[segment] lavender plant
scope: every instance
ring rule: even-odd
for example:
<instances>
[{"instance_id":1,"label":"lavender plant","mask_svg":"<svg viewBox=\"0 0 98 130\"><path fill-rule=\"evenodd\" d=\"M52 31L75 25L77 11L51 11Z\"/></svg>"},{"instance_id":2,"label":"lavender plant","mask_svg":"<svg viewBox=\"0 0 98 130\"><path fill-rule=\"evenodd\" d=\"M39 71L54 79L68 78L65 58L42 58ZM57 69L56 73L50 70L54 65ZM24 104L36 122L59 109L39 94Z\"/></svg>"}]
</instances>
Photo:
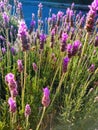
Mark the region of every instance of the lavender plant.
<instances>
[{"instance_id":1,"label":"lavender plant","mask_svg":"<svg viewBox=\"0 0 98 130\"><path fill-rule=\"evenodd\" d=\"M75 129L79 130L81 126L81 130L94 129L98 127L96 120L98 119L98 114L97 110L98 104L98 42L98 19L96 19L98 10L98 0L94 0L90 6L90 10L86 16L81 13L80 11L77 15L74 10L74 4L64 12L59 11L56 15L50 9L49 13L49 17L45 20L45 24L42 20L43 6L41 3L38 6L38 21L35 21L35 14L32 13L32 19L30 24L30 28L29 30L23 17L22 3L17 0L14 0L14 4L12 7L7 0L1 0L0 3L0 130L27 130L31 129L37 130L56 129ZM92 127L87 124L93 122ZM38 24L38 27L34 26ZM59 126L56 124L59 123Z\"/></svg>"}]
</instances>

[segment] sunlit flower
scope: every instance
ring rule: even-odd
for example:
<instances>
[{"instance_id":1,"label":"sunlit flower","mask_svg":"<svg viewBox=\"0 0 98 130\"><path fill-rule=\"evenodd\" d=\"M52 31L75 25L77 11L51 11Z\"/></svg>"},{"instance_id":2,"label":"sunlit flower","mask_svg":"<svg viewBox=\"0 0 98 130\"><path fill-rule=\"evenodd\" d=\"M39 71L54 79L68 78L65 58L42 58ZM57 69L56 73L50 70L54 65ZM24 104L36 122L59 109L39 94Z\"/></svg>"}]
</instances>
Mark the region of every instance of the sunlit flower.
<instances>
[{"instance_id":1,"label":"sunlit flower","mask_svg":"<svg viewBox=\"0 0 98 130\"><path fill-rule=\"evenodd\" d=\"M42 104L46 107L48 107L50 103L50 99L49 95L50 97L50 92L48 88L47 87L43 89L43 91Z\"/></svg>"},{"instance_id":2,"label":"sunlit flower","mask_svg":"<svg viewBox=\"0 0 98 130\"><path fill-rule=\"evenodd\" d=\"M8 99L8 103L10 107L9 109L10 111L11 112L13 113L16 112L17 107L16 104L15 99L14 101L11 97Z\"/></svg>"},{"instance_id":3,"label":"sunlit flower","mask_svg":"<svg viewBox=\"0 0 98 130\"><path fill-rule=\"evenodd\" d=\"M64 74L65 73L67 72L67 71L69 60L68 56L67 58L66 56L63 60L62 70Z\"/></svg>"},{"instance_id":4,"label":"sunlit flower","mask_svg":"<svg viewBox=\"0 0 98 130\"><path fill-rule=\"evenodd\" d=\"M25 117L29 116L31 113L31 109L29 104L28 103L25 107Z\"/></svg>"}]
</instances>

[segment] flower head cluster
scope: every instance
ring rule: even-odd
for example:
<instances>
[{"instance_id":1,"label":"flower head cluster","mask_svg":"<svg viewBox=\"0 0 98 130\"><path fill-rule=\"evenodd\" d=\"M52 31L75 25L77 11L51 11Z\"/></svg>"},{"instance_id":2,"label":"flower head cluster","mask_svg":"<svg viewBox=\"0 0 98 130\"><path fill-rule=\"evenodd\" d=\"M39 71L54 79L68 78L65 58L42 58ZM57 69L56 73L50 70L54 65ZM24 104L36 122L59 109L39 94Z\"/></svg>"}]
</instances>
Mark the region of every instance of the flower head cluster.
<instances>
[{"instance_id":1,"label":"flower head cluster","mask_svg":"<svg viewBox=\"0 0 98 130\"><path fill-rule=\"evenodd\" d=\"M14 74L10 73L8 73L5 77L5 81L8 85L10 92L12 98L17 96L18 94L17 88L17 84L14 78Z\"/></svg>"},{"instance_id":2,"label":"flower head cluster","mask_svg":"<svg viewBox=\"0 0 98 130\"><path fill-rule=\"evenodd\" d=\"M57 19L61 19L62 18L64 13L61 11L60 10L57 14Z\"/></svg>"},{"instance_id":3,"label":"flower head cluster","mask_svg":"<svg viewBox=\"0 0 98 130\"><path fill-rule=\"evenodd\" d=\"M53 48L54 42L54 37L56 32L55 29L52 29L51 34L51 38L50 47Z\"/></svg>"},{"instance_id":4,"label":"flower head cluster","mask_svg":"<svg viewBox=\"0 0 98 130\"><path fill-rule=\"evenodd\" d=\"M47 87L43 89L43 93L42 104L46 107L48 107L50 103L50 99L49 95L50 97L50 92L48 88L49 87Z\"/></svg>"},{"instance_id":5,"label":"flower head cluster","mask_svg":"<svg viewBox=\"0 0 98 130\"><path fill-rule=\"evenodd\" d=\"M29 116L31 113L31 109L29 104L28 103L25 107L25 117Z\"/></svg>"},{"instance_id":6,"label":"flower head cluster","mask_svg":"<svg viewBox=\"0 0 98 130\"><path fill-rule=\"evenodd\" d=\"M6 50L3 46L1 49L2 51L3 56L6 52Z\"/></svg>"},{"instance_id":7,"label":"flower head cluster","mask_svg":"<svg viewBox=\"0 0 98 130\"><path fill-rule=\"evenodd\" d=\"M25 51L29 49L28 40L28 36L27 27L25 23L25 21L21 21L19 24L18 35L21 40L22 44L22 48L24 52Z\"/></svg>"},{"instance_id":8,"label":"flower head cluster","mask_svg":"<svg viewBox=\"0 0 98 130\"><path fill-rule=\"evenodd\" d=\"M32 63L33 70L36 72L37 72L38 68L36 64L37 63Z\"/></svg>"},{"instance_id":9,"label":"flower head cluster","mask_svg":"<svg viewBox=\"0 0 98 130\"><path fill-rule=\"evenodd\" d=\"M92 63L88 70L89 72L93 73L95 70L95 65L93 64Z\"/></svg>"},{"instance_id":10,"label":"flower head cluster","mask_svg":"<svg viewBox=\"0 0 98 130\"><path fill-rule=\"evenodd\" d=\"M90 6L89 5L90 10L87 15L86 23L85 27L87 31L88 32L92 32L94 24L94 20L97 13L98 7L98 0L94 0Z\"/></svg>"},{"instance_id":11,"label":"flower head cluster","mask_svg":"<svg viewBox=\"0 0 98 130\"><path fill-rule=\"evenodd\" d=\"M21 72L23 71L23 67L22 60L18 59L17 62L18 67L18 71Z\"/></svg>"},{"instance_id":12,"label":"flower head cluster","mask_svg":"<svg viewBox=\"0 0 98 130\"><path fill-rule=\"evenodd\" d=\"M42 8L43 6L41 2L38 6L39 10L38 8L38 17L41 18L42 16Z\"/></svg>"},{"instance_id":13,"label":"flower head cluster","mask_svg":"<svg viewBox=\"0 0 98 130\"><path fill-rule=\"evenodd\" d=\"M8 27L10 19L7 13L5 11L2 15L2 17L4 22L4 26L7 27Z\"/></svg>"},{"instance_id":14,"label":"flower head cluster","mask_svg":"<svg viewBox=\"0 0 98 130\"><path fill-rule=\"evenodd\" d=\"M97 47L98 47L98 37L97 35L94 42L94 46Z\"/></svg>"},{"instance_id":15,"label":"flower head cluster","mask_svg":"<svg viewBox=\"0 0 98 130\"><path fill-rule=\"evenodd\" d=\"M14 111L15 113L17 108L16 104L15 99L14 101L12 97L11 96L8 100L8 105L9 103L10 109L9 107L10 112L14 113Z\"/></svg>"},{"instance_id":16,"label":"flower head cluster","mask_svg":"<svg viewBox=\"0 0 98 130\"><path fill-rule=\"evenodd\" d=\"M2 1L0 1L0 12L4 12L4 2Z\"/></svg>"},{"instance_id":17,"label":"flower head cluster","mask_svg":"<svg viewBox=\"0 0 98 130\"><path fill-rule=\"evenodd\" d=\"M72 27L73 25L73 17L74 13L72 9L68 8L67 7L66 14L66 22L70 24Z\"/></svg>"},{"instance_id":18,"label":"flower head cluster","mask_svg":"<svg viewBox=\"0 0 98 130\"><path fill-rule=\"evenodd\" d=\"M68 35L67 34L63 32L62 35L61 40L60 49L63 53L65 51L66 47L66 42L68 38Z\"/></svg>"},{"instance_id":19,"label":"flower head cluster","mask_svg":"<svg viewBox=\"0 0 98 130\"><path fill-rule=\"evenodd\" d=\"M67 50L66 48L68 56L70 59L71 57L76 55L81 48L81 44L82 45L80 41L78 40L77 40L72 44L68 44L67 46Z\"/></svg>"},{"instance_id":20,"label":"flower head cluster","mask_svg":"<svg viewBox=\"0 0 98 130\"><path fill-rule=\"evenodd\" d=\"M62 72L65 73L67 72L68 64L70 60L68 57L66 57L63 59Z\"/></svg>"},{"instance_id":21,"label":"flower head cluster","mask_svg":"<svg viewBox=\"0 0 98 130\"><path fill-rule=\"evenodd\" d=\"M43 32L42 35L41 33L39 39L40 37L39 41L40 39L40 49L43 50L44 48L44 44L46 41L46 36Z\"/></svg>"},{"instance_id":22,"label":"flower head cluster","mask_svg":"<svg viewBox=\"0 0 98 130\"><path fill-rule=\"evenodd\" d=\"M17 6L16 11L19 18L20 19L24 18L23 17L22 7L22 3L21 2L17 2Z\"/></svg>"}]
</instances>

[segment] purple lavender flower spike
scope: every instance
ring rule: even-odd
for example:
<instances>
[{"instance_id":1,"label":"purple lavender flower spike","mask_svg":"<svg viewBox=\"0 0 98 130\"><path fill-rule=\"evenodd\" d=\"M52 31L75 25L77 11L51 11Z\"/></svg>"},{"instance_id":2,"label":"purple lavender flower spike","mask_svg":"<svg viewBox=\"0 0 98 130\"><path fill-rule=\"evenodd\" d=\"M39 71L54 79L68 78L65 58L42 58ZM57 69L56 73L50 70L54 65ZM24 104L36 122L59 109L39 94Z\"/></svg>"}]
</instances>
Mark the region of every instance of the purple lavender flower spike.
<instances>
[{"instance_id":1,"label":"purple lavender flower spike","mask_svg":"<svg viewBox=\"0 0 98 130\"><path fill-rule=\"evenodd\" d=\"M10 73L8 73L5 77L5 82L9 83L11 79L12 81L14 78L14 74Z\"/></svg>"},{"instance_id":2,"label":"purple lavender flower spike","mask_svg":"<svg viewBox=\"0 0 98 130\"><path fill-rule=\"evenodd\" d=\"M56 21L56 15L54 14L52 14L52 21Z\"/></svg>"},{"instance_id":3,"label":"purple lavender flower spike","mask_svg":"<svg viewBox=\"0 0 98 130\"><path fill-rule=\"evenodd\" d=\"M54 36L56 32L55 33L55 29L52 29L51 34L51 38L50 47L53 48L54 42Z\"/></svg>"},{"instance_id":4,"label":"purple lavender flower spike","mask_svg":"<svg viewBox=\"0 0 98 130\"><path fill-rule=\"evenodd\" d=\"M46 41L46 35L42 33L41 35L40 33L40 49L43 50L44 48L44 44Z\"/></svg>"},{"instance_id":5,"label":"purple lavender flower spike","mask_svg":"<svg viewBox=\"0 0 98 130\"><path fill-rule=\"evenodd\" d=\"M68 64L70 59L67 57L66 56L63 60L63 64L62 69L63 73L66 73L67 71Z\"/></svg>"},{"instance_id":6,"label":"purple lavender flower spike","mask_svg":"<svg viewBox=\"0 0 98 130\"><path fill-rule=\"evenodd\" d=\"M27 27L25 23L26 22L22 20L19 25L18 34L19 38L20 38L22 43L22 47L23 51L25 51L29 49L28 40L29 40L28 37Z\"/></svg>"},{"instance_id":7,"label":"purple lavender flower spike","mask_svg":"<svg viewBox=\"0 0 98 130\"><path fill-rule=\"evenodd\" d=\"M94 0L90 6L89 5L90 10L87 15L86 23L85 28L87 31L88 32L92 32L94 25L94 21L97 14L98 8L98 0Z\"/></svg>"},{"instance_id":8,"label":"purple lavender flower spike","mask_svg":"<svg viewBox=\"0 0 98 130\"><path fill-rule=\"evenodd\" d=\"M38 68L36 64L34 63L32 63L33 70L36 72L37 72Z\"/></svg>"},{"instance_id":9,"label":"purple lavender flower spike","mask_svg":"<svg viewBox=\"0 0 98 130\"><path fill-rule=\"evenodd\" d=\"M68 58L71 58L72 56L72 50L73 46L70 44L67 45L67 50Z\"/></svg>"},{"instance_id":10,"label":"purple lavender flower spike","mask_svg":"<svg viewBox=\"0 0 98 130\"><path fill-rule=\"evenodd\" d=\"M89 67L88 71L92 73L95 71L95 65L93 64Z\"/></svg>"},{"instance_id":11,"label":"purple lavender flower spike","mask_svg":"<svg viewBox=\"0 0 98 130\"><path fill-rule=\"evenodd\" d=\"M10 91L16 89L17 89L17 84L15 80L13 79L11 80L10 80L8 84L9 88Z\"/></svg>"},{"instance_id":12,"label":"purple lavender flower spike","mask_svg":"<svg viewBox=\"0 0 98 130\"><path fill-rule=\"evenodd\" d=\"M68 37L69 36L65 33L62 33L62 42L65 43L67 41Z\"/></svg>"},{"instance_id":13,"label":"purple lavender flower spike","mask_svg":"<svg viewBox=\"0 0 98 130\"><path fill-rule=\"evenodd\" d=\"M44 7L43 6L41 2L38 6L40 8Z\"/></svg>"},{"instance_id":14,"label":"purple lavender flower spike","mask_svg":"<svg viewBox=\"0 0 98 130\"><path fill-rule=\"evenodd\" d=\"M17 96L18 94L17 88L16 88L12 90L10 90L11 96L13 98Z\"/></svg>"},{"instance_id":15,"label":"purple lavender flower spike","mask_svg":"<svg viewBox=\"0 0 98 130\"><path fill-rule=\"evenodd\" d=\"M30 116L31 112L31 109L29 104L28 103L25 107L25 117Z\"/></svg>"},{"instance_id":16,"label":"purple lavender flower spike","mask_svg":"<svg viewBox=\"0 0 98 130\"><path fill-rule=\"evenodd\" d=\"M66 42L68 38L68 35L66 33L62 33L61 43L60 48L61 51L64 52L66 48Z\"/></svg>"},{"instance_id":17,"label":"purple lavender flower spike","mask_svg":"<svg viewBox=\"0 0 98 130\"><path fill-rule=\"evenodd\" d=\"M5 77L5 81L8 85L10 91L16 89L17 89L17 84L14 78L14 74L10 73L8 73Z\"/></svg>"},{"instance_id":18,"label":"purple lavender flower spike","mask_svg":"<svg viewBox=\"0 0 98 130\"><path fill-rule=\"evenodd\" d=\"M48 87L47 87L43 89L43 92L46 97L49 97L50 93L50 89L49 91Z\"/></svg>"},{"instance_id":19,"label":"purple lavender flower spike","mask_svg":"<svg viewBox=\"0 0 98 130\"><path fill-rule=\"evenodd\" d=\"M9 24L10 19L6 12L5 11L2 15L3 20L4 22L4 26L7 28Z\"/></svg>"},{"instance_id":20,"label":"purple lavender flower spike","mask_svg":"<svg viewBox=\"0 0 98 130\"><path fill-rule=\"evenodd\" d=\"M94 44L95 47L98 47L98 36L96 36Z\"/></svg>"},{"instance_id":21,"label":"purple lavender flower spike","mask_svg":"<svg viewBox=\"0 0 98 130\"><path fill-rule=\"evenodd\" d=\"M3 40L4 42L5 38L1 35L0 36L0 40Z\"/></svg>"},{"instance_id":22,"label":"purple lavender flower spike","mask_svg":"<svg viewBox=\"0 0 98 130\"><path fill-rule=\"evenodd\" d=\"M64 13L61 11L60 10L57 14L57 19L61 19L62 18Z\"/></svg>"},{"instance_id":23,"label":"purple lavender flower spike","mask_svg":"<svg viewBox=\"0 0 98 130\"><path fill-rule=\"evenodd\" d=\"M18 70L20 72L24 71L23 70L23 67L22 60L17 60Z\"/></svg>"},{"instance_id":24,"label":"purple lavender flower spike","mask_svg":"<svg viewBox=\"0 0 98 130\"><path fill-rule=\"evenodd\" d=\"M78 40L76 40L73 45L72 53L73 57L78 51L80 46L81 46L81 42Z\"/></svg>"},{"instance_id":25,"label":"purple lavender flower spike","mask_svg":"<svg viewBox=\"0 0 98 130\"><path fill-rule=\"evenodd\" d=\"M11 97L8 99L8 103L10 107L10 109L9 107L10 112L15 113L17 108L15 100L14 101Z\"/></svg>"},{"instance_id":26,"label":"purple lavender flower spike","mask_svg":"<svg viewBox=\"0 0 98 130\"><path fill-rule=\"evenodd\" d=\"M47 87L43 89L43 93L42 102L43 106L48 107L50 103L50 99L49 95L50 97L50 92L48 88Z\"/></svg>"},{"instance_id":27,"label":"purple lavender flower spike","mask_svg":"<svg viewBox=\"0 0 98 130\"><path fill-rule=\"evenodd\" d=\"M41 18L42 16L42 9L43 5L41 3L37 6L39 7L38 12L38 17Z\"/></svg>"},{"instance_id":28,"label":"purple lavender flower spike","mask_svg":"<svg viewBox=\"0 0 98 130\"><path fill-rule=\"evenodd\" d=\"M3 46L3 48L1 48L3 56L6 52L6 50Z\"/></svg>"},{"instance_id":29,"label":"purple lavender flower spike","mask_svg":"<svg viewBox=\"0 0 98 130\"><path fill-rule=\"evenodd\" d=\"M14 56L16 53L16 51L14 47L10 47L12 48L10 50L12 55Z\"/></svg>"},{"instance_id":30,"label":"purple lavender flower spike","mask_svg":"<svg viewBox=\"0 0 98 130\"><path fill-rule=\"evenodd\" d=\"M2 1L0 1L0 12L4 12L4 2Z\"/></svg>"}]
</instances>

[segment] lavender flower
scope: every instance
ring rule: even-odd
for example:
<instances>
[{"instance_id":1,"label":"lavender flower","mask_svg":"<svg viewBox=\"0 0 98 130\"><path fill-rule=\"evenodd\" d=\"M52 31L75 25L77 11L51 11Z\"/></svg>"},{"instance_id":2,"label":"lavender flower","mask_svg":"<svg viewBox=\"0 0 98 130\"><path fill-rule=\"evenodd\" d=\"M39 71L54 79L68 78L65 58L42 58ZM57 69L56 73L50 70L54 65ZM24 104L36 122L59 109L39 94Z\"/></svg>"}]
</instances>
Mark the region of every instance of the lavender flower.
<instances>
[{"instance_id":1,"label":"lavender flower","mask_svg":"<svg viewBox=\"0 0 98 130\"><path fill-rule=\"evenodd\" d=\"M16 11L19 17L19 19L23 19L23 15L22 8L22 3L21 2L17 2L17 7Z\"/></svg>"},{"instance_id":2,"label":"lavender flower","mask_svg":"<svg viewBox=\"0 0 98 130\"><path fill-rule=\"evenodd\" d=\"M74 14L73 10L72 10L69 8L67 8L66 13L66 21L68 24L69 22L72 27L73 25L73 16Z\"/></svg>"},{"instance_id":3,"label":"lavender flower","mask_svg":"<svg viewBox=\"0 0 98 130\"><path fill-rule=\"evenodd\" d=\"M4 26L7 27L8 27L10 19L6 12L5 11L2 15L3 20L4 22Z\"/></svg>"},{"instance_id":4,"label":"lavender flower","mask_svg":"<svg viewBox=\"0 0 98 130\"><path fill-rule=\"evenodd\" d=\"M30 24L30 34L31 34L34 28L36 23L35 20L32 20Z\"/></svg>"},{"instance_id":5,"label":"lavender flower","mask_svg":"<svg viewBox=\"0 0 98 130\"><path fill-rule=\"evenodd\" d=\"M17 88L16 88L10 91L10 93L12 98L16 97L18 94Z\"/></svg>"},{"instance_id":6,"label":"lavender flower","mask_svg":"<svg viewBox=\"0 0 98 130\"><path fill-rule=\"evenodd\" d=\"M66 43L68 36L66 33L62 33L61 43L60 48L61 51L64 52L66 48Z\"/></svg>"},{"instance_id":7,"label":"lavender flower","mask_svg":"<svg viewBox=\"0 0 98 130\"><path fill-rule=\"evenodd\" d=\"M94 46L97 47L98 47L98 37L97 35L94 42Z\"/></svg>"},{"instance_id":8,"label":"lavender flower","mask_svg":"<svg viewBox=\"0 0 98 130\"><path fill-rule=\"evenodd\" d=\"M18 70L20 72L24 71L23 70L23 67L22 60L17 60Z\"/></svg>"},{"instance_id":9,"label":"lavender flower","mask_svg":"<svg viewBox=\"0 0 98 130\"><path fill-rule=\"evenodd\" d=\"M63 63L62 68L63 73L66 73L67 72L68 62L69 64L69 59L70 58L66 57L63 59Z\"/></svg>"},{"instance_id":10,"label":"lavender flower","mask_svg":"<svg viewBox=\"0 0 98 130\"><path fill-rule=\"evenodd\" d=\"M3 40L4 42L5 38L1 35L0 36L0 40Z\"/></svg>"},{"instance_id":11,"label":"lavender flower","mask_svg":"<svg viewBox=\"0 0 98 130\"><path fill-rule=\"evenodd\" d=\"M57 14L57 19L61 19L62 18L64 13L61 11L60 10Z\"/></svg>"},{"instance_id":12,"label":"lavender flower","mask_svg":"<svg viewBox=\"0 0 98 130\"><path fill-rule=\"evenodd\" d=\"M42 16L42 9L43 5L41 3L37 6L39 7L38 12L38 17L41 18Z\"/></svg>"},{"instance_id":13,"label":"lavender flower","mask_svg":"<svg viewBox=\"0 0 98 130\"><path fill-rule=\"evenodd\" d=\"M51 38L50 47L53 48L54 42L54 36L56 32L55 33L55 29L52 29L51 34Z\"/></svg>"},{"instance_id":14,"label":"lavender flower","mask_svg":"<svg viewBox=\"0 0 98 130\"><path fill-rule=\"evenodd\" d=\"M4 2L2 1L0 1L0 12L4 12Z\"/></svg>"},{"instance_id":15,"label":"lavender flower","mask_svg":"<svg viewBox=\"0 0 98 130\"><path fill-rule=\"evenodd\" d=\"M18 95L17 86L17 84L14 78L14 74L10 73L8 73L5 77L5 81L8 85L11 95L11 97L14 97Z\"/></svg>"},{"instance_id":16,"label":"lavender flower","mask_svg":"<svg viewBox=\"0 0 98 130\"><path fill-rule=\"evenodd\" d=\"M89 67L88 71L92 73L95 71L95 65L93 64Z\"/></svg>"},{"instance_id":17,"label":"lavender flower","mask_svg":"<svg viewBox=\"0 0 98 130\"><path fill-rule=\"evenodd\" d=\"M11 79L8 83L9 89L10 91L16 89L17 89L17 84L15 80L16 79Z\"/></svg>"},{"instance_id":18,"label":"lavender flower","mask_svg":"<svg viewBox=\"0 0 98 130\"><path fill-rule=\"evenodd\" d=\"M76 40L73 45L72 53L73 57L78 51L80 46L81 46L81 42L78 40Z\"/></svg>"},{"instance_id":19,"label":"lavender flower","mask_svg":"<svg viewBox=\"0 0 98 130\"><path fill-rule=\"evenodd\" d=\"M11 111L12 113L16 112L16 108L17 110L15 99L14 101L11 97L8 99L8 103L10 107L9 111L10 109L10 113Z\"/></svg>"},{"instance_id":20,"label":"lavender flower","mask_svg":"<svg viewBox=\"0 0 98 130\"><path fill-rule=\"evenodd\" d=\"M94 25L94 21L97 13L98 7L98 0L94 0L90 6L89 5L90 10L87 15L86 23L85 28L87 31L88 32L92 32Z\"/></svg>"},{"instance_id":21,"label":"lavender flower","mask_svg":"<svg viewBox=\"0 0 98 130\"><path fill-rule=\"evenodd\" d=\"M56 15L54 14L52 14L52 21L56 21Z\"/></svg>"},{"instance_id":22,"label":"lavender flower","mask_svg":"<svg viewBox=\"0 0 98 130\"><path fill-rule=\"evenodd\" d=\"M38 6L40 8L44 7L43 6L41 2Z\"/></svg>"},{"instance_id":23,"label":"lavender flower","mask_svg":"<svg viewBox=\"0 0 98 130\"><path fill-rule=\"evenodd\" d=\"M72 44L68 44L67 46L67 50L68 58L71 58L72 56L72 48L73 48Z\"/></svg>"},{"instance_id":24,"label":"lavender flower","mask_svg":"<svg viewBox=\"0 0 98 130\"><path fill-rule=\"evenodd\" d=\"M18 34L19 38L20 38L22 43L22 47L23 51L25 51L29 49L28 40L28 36L27 27L25 23L25 21L21 21L19 25Z\"/></svg>"},{"instance_id":25,"label":"lavender flower","mask_svg":"<svg viewBox=\"0 0 98 130\"><path fill-rule=\"evenodd\" d=\"M50 16L48 19L48 25L51 25L52 19Z\"/></svg>"},{"instance_id":26,"label":"lavender flower","mask_svg":"<svg viewBox=\"0 0 98 130\"><path fill-rule=\"evenodd\" d=\"M41 35L40 33L40 49L43 50L44 48L44 44L46 41L46 35L42 33Z\"/></svg>"},{"instance_id":27,"label":"lavender flower","mask_svg":"<svg viewBox=\"0 0 98 130\"><path fill-rule=\"evenodd\" d=\"M25 117L29 116L31 113L31 109L29 104L28 103L25 107Z\"/></svg>"},{"instance_id":28,"label":"lavender flower","mask_svg":"<svg viewBox=\"0 0 98 130\"><path fill-rule=\"evenodd\" d=\"M43 93L42 104L46 107L48 107L50 103L50 99L49 95L50 97L50 92L48 88L47 87L43 89Z\"/></svg>"},{"instance_id":29,"label":"lavender flower","mask_svg":"<svg viewBox=\"0 0 98 130\"><path fill-rule=\"evenodd\" d=\"M36 73L38 69L38 68L36 64L34 63L32 63L33 69Z\"/></svg>"},{"instance_id":30,"label":"lavender flower","mask_svg":"<svg viewBox=\"0 0 98 130\"><path fill-rule=\"evenodd\" d=\"M12 48L10 50L12 55L15 55L16 53L16 51L14 47L10 47Z\"/></svg>"},{"instance_id":31,"label":"lavender flower","mask_svg":"<svg viewBox=\"0 0 98 130\"><path fill-rule=\"evenodd\" d=\"M14 74L10 73L8 73L5 77L5 82L7 83L11 82L9 81L14 79Z\"/></svg>"},{"instance_id":32,"label":"lavender flower","mask_svg":"<svg viewBox=\"0 0 98 130\"><path fill-rule=\"evenodd\" d=\"M6 52L6 50L3 46L1 49L2 51L3 56Z\"/></svg>"}]
</instances>

